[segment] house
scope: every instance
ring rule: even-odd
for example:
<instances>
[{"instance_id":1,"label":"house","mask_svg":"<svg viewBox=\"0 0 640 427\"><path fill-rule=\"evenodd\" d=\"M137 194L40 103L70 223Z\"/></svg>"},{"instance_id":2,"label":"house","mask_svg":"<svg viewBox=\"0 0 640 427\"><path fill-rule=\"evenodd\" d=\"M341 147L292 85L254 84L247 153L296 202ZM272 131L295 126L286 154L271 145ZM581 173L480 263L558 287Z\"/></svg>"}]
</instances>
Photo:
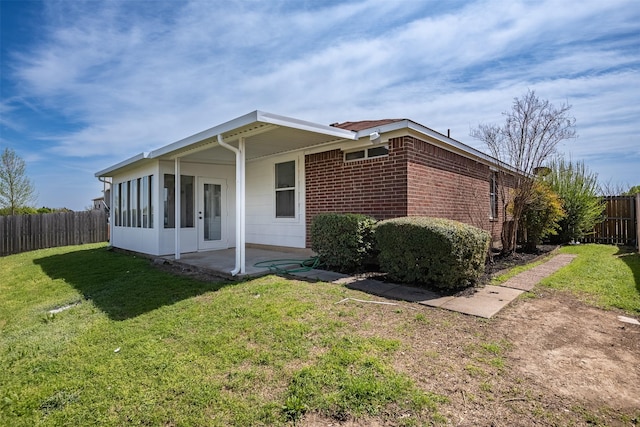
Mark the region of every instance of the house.
<instances>
[{"instance_id":1,"label":"house","mask_svg":"<svg viewBox=\"0 0 640 427\"><path fill-rule=\"evenodd\" d=\"M504 169L497 160L460 142L408 119L349 122L324 125L260 111L255 111L147 153L142 153L95 173L99 180L111 182L110 209L111 242L114 247L152 255L172 255L178 260L183 253L235 248L236 264L233 274L244 273L246 244L299 248L310 247L309 231L312 218L320 212L364 213L380 219L414 215L444 217L472 224L490 232L498 242L505 213L499 210L496 173Z\"/></svg>"}]
</instances>

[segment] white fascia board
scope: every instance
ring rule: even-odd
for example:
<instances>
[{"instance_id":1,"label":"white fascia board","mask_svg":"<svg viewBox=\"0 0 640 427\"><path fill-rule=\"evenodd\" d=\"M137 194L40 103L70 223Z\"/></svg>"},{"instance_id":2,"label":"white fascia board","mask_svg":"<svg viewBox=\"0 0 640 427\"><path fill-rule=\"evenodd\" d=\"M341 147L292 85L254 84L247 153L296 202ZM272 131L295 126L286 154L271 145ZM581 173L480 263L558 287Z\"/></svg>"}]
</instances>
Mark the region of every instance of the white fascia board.
<instances>
[{"instance_id":1,"label":"white fascia board","mask_svg":"<svg viewBox=\"0 0 640 427\"><path fill-rule=\"evenodd\" d=\"M167 145L147 153L142 153L101 171L96 173L95 176L110 176L109 173L143 159L152 159L159 158L184 149L192 145L238 129L253 123L262 123L319 133L343 139L355 140L358 139L356 132L288 117L266 112L256 110L249 113Z\"/></svg>"},{"instance_id":2,"label":"white fascia board","mask_svg":"<svg viewBox=\"0 0 640 427\"><path fill-rule=\"evenodd\" d=\"M200 132L160 148L151 152L149 156L151 158L156 158L187 147L192 144L220 135L246 125L257 122L258 111L254 111L219 125Z\"/></svg>"},{"instance_id":3,"label":"white fascia board","mask_svg":"<svg viewBox=\"0 0 640 427\"><path fill-rule=\"evenodd\" d=\"M358 138L356 132L332 126L319 124L302 120L261 111L258 111L258 121L301 130L324 134L340 138L354 140Z\"/></svg>"},{"instance_id":4,"label":"white fascia board","mask_svg":"<svg viewBox=\"0 0 640 427\"><path fill-rule=\"evenodd\" d=\"M112 177L111 173L116 170L125 167L148 157L148 153L139 153L139 154L129 158L123 161L109 167L98 172L93 175L96 177Z\"/></svg>"},{"instance_id":5,"label":"white fascia board","mask_svg":"<svg viewBox=\"0 0 640 427\"><path fill-rule=\"evenodd\" d=\"M233 131L253 123L263 123L320 133L347 139L356 139L356 133L352 131L314 123L293 118L257 110L183 139L153 151L149 154L149 158L154 158L166 155L172 152L183 149L191 145L216 136Z\"/></svg>"}]
</instances>

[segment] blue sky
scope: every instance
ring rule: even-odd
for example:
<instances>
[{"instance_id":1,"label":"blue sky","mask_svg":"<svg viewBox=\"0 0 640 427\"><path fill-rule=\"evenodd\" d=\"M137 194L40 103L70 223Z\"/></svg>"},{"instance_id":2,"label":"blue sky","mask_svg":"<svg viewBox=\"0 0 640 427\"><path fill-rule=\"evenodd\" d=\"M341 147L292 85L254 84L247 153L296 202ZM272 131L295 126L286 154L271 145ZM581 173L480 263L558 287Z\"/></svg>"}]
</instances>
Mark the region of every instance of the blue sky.
<instances>
[{"instance_id":1,"label":"blue sky","mask_svg":"<svg viewBox=\"0 0 640 427\"><path fill-rule=\"evenodd\" d=\"M557 105L568 101L577 120L578 138L562 144L560 151L573 160L584 160L602 183L625 189L640 182L640 3L636 0L479 1L399 0L315 1L311 0L271 1L162 1L0 0L1 48L0 150L10 146L24 159L38 193L37 206L83 208L101 194L102 186L92 174L135 154L156 148L257 109L324 124L368 119L408 118L446 134L482 150L486 149L468 133L480 123L501 123L513 100L530 90Z\"/></svg>"}]
</instances>

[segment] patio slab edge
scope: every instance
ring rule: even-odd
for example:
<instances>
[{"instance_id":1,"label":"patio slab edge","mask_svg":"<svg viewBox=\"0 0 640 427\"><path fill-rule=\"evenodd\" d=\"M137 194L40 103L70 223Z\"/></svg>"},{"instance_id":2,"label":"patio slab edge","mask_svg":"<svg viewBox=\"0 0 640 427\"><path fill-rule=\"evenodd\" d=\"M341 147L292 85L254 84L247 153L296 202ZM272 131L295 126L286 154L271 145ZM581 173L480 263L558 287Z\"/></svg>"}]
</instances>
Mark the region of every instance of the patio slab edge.
<instances>
[{"instance_id":1,"label":"patio slab edge","mask_svg":"<svg viewBox=\"0 0 640 427\"><path fill-rule=\"evenodd\" d=\"M547 261L531 269L518 274L499 286L487 285L476 290L472 294L459 296L443 296L433 291L365 278L361 278L319 270L291 274L299 277L310 278L343 285L349 288L365 292L374 295L391 299L413 302L426 306L445 309L479 317L490 318L495 315L516 298L526 292L530 291L538 284L540 280L554 273L571 262L577 256L569 254L556 254Z\"/></svg>"}]
</instances>

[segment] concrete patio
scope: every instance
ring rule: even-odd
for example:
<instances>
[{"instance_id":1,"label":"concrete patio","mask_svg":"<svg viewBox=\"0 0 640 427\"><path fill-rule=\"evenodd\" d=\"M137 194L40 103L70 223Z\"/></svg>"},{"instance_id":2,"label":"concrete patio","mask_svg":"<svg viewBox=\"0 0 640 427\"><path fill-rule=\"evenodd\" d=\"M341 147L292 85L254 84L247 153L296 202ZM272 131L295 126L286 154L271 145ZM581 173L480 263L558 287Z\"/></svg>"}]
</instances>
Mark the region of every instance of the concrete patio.
<instances>
[{"instance_id":1,"label":"concrete patio","mask_svg":"<svg viewBox=\"0 0 640 427\"><path fill-rule=\"evenodd\" d=\"M180 260L175 260L173 255L160 257L158 258L172 264L196 269L200 271L218 276L232 278L230 272L235 268L235 248L228 249L188 253L182 254ZM245 254L246 266L246 270L244 274L239 274L233 278L239 279L247 277L254 277L271 273L268 265L263 267L257 267L254 265L265 261L282 260L298 260L301 262L315 255L310 249L301 249L270 246L247 245ZM297 264L293 263L290 265L294 266Z\"/></svg>"}]
</instances>

